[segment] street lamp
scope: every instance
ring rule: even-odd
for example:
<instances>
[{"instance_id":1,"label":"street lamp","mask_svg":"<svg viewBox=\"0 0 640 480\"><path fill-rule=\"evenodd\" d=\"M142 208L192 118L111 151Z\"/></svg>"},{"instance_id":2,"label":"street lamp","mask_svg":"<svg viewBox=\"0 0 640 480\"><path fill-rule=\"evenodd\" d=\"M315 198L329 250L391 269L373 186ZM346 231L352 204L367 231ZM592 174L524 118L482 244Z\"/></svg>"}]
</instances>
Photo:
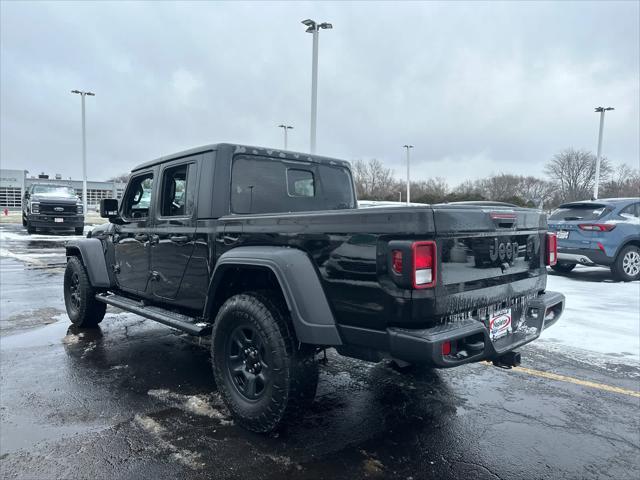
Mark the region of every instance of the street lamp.
<instances>
[{"instance_id":1,"label":"street lamp","mask_svg":"<svg viewBox=\"0 0 640 480\"><path fill-rule=\"evenodd\" d=\"M406 192L406 203L408 207L410 203L410 149L415 148L413 147L415 146L406 144L402 147L406 149L407 167Z\"/></svg>"},{"instance_id":2,"label":"street lamp","mask_svg":"<svg viewBox=\"0 0 640 480\"><path fill-rule=\"evenodd\" d=\"M310 152L313 154L316 150L316 132L317 110L317 82L318 60L318 42L320 29L331 29L333 28L332 24L326 22L318 23L310 19L302 20L303 25L307 26L306 32L313 34L312 72L311 112L310 133Z\"/></svg>"},{"instance_id":3,"label":"street lamp","mask_svg":"<svg viewBox=\"0 0 640 480\"><path fill-rule=\"evenodd\" d=\"M72 90L71 93L81 95L82 124L82 148L83 170L83 215L87 215L88 210L87 187L87 176L86 153L86 138L85 115L85 96L95 96L95 94L91 92L87 91Z\"/></svg>"},{"instance_id":4,"label":"street lamp","mask_svg":"<svg viewBox=\"0 0 640 480\"><path fill-rule=\"evenodd\" d=\"M293 127L285 124L282 124L278 125L278 127L283 129L284 135L284 150L287 150L288 146L288 143L287 130L289 130L293 129Z\"/></svg>"},{"instance_id":5,"label":"street lamp","mask_svg":"<svg viewBox=\"0 0 640 480\"><path fill-rule=\"evenodd\" d=\"M596 107L595 110L596 113L600 113L600 119L599 132L597 152L596 165L595 178L593 199L594 198L595 201L598 197L599 184L600 170L601 154L602 146L603 132L605 112L615 109L612 107Z\"/></svg>"}]
</instances>

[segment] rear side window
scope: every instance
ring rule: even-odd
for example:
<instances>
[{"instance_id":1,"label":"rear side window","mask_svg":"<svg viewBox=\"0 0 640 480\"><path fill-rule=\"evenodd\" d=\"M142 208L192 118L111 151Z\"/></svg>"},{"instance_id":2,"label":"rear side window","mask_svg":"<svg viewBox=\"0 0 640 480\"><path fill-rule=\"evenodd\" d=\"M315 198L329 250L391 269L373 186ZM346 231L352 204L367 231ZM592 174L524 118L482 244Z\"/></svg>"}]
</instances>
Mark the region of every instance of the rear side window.
<instances>
[{"instance_id":1,"label":"rear side window","mask_svg":"<svg viewBox=\"0 0 640 480\"><path fill-rule=\"evenodd\" d=\"M567 221L576 220L596 220L600 218L611 211L611 209L603 205L593 205L585 204L583 205L573 205L559 208L554 211L549 218L551 220L563 220Z\"/></svg>"},{"instance_id":2,"label":"rear side window","mask_svg":"<svg viewBox=\"0 0 640 480\"><path fill-rule=\"evenodd\" d=\"M161 197L161 216L165 217L172 216L190 216L193 211L192 193L188 183L188 174L190 165L185 164L166 169L163 174L162 190Z\"/></svg>"},{"instance_id":3,"label":"rear side window","mask_svg":"<svg viewBox=\"0 0 640 480\"><path fill-rule=\"evenodd\" d=\"M344 167L290 161L251 155L239 155L233 158L231 189L231 206L234 213L244 214L255 213L275 213L301 211L328 210L350 208L356 208L350 173Z\"/></svg>"},{"instance_id":4,"label":"rear side window","mask_svg":"<svg viewBox=\"0 0 640 480\"><path fill-rule=\"evenodd\" d=\"M640 216L640 203L634 203L630 205L629 205L622 210L621 209L620 215L626 218L639 218Z\"/></svg>"}]
</instances>

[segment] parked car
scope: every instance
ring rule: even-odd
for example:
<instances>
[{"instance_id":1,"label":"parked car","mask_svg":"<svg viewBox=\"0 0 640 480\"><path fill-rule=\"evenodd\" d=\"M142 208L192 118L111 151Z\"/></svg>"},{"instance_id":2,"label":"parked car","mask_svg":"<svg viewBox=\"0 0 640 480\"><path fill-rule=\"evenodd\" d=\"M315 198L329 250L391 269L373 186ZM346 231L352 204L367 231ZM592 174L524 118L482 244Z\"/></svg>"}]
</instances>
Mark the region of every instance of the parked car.
<instances>
[{"instance_id":1,"label":"parked car","mask_svg":"<svg viewBox=\"0 0 640 480\"><path fill-rule=\"evenodd\" d=\"M34 183L25 192L22 203L22 223L29 234L35 233L38 228L50 230L58 230L73 229L77 235L83 234L84 224L84 217L83 206L74 189L66 185L51 183Z\"/></svg>"},{"instance_id":2,"label":"parked car","mask_svg":"<svg viewBox=\"0 0 640 480\"><path fill-rule=\"evenodd\" d=\"M611 198L589 201L572 202L560 205L549 217L549 229L556 233L558 244L558 263L550 268L564 274L571 272L577 264L606 266L610 268L614 279L622 281L631 281L640 279L640 198Z\"/></svg>"},{"instance_id":3,"label":"parked car","mask_svg":"<svg viewBox=\"0 0 640 480\"><path fill-rule=\"evenodd\" d=\"M385 359L444 368L487 360L506 368L520 363L517 348L538 338L542 330L557 322L564 308L564 295L546 291L547 266L555 261L555 236L547 233L546 220L542 212L495 203L430 205L358 209L350 166L344 161L314 155L219 143L165 157L134 167L120 205L116 199L102 199L101 215L111 222L94 228L86 238L68 242L63 295L70 320L79 327L95 327L103 318L108 304L197 336L210 336L213 371L217 388L238 423L260 433L276 428L283 419L314 399L318 378L317 353L332 346L342 355L376 362ZM478 266L473 257L480 251L491 259Z\"/></svg>"}]
</instances>

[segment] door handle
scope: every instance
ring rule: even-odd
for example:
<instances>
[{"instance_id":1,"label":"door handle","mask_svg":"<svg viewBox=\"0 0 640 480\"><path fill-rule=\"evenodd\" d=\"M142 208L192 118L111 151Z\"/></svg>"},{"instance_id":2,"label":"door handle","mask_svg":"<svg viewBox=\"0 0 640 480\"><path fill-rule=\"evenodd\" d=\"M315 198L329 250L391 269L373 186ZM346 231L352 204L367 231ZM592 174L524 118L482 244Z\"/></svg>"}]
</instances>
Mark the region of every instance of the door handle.
<instances>
[{"instance_id":1,"label":"door handle","mask_svg":"<svg viewBox=\"0 0 640 480\"><path fill-rule=\"evenodd\" d=\"M177 243L184 243L188 242L189 238L188 236L171 236L170 239L172 242Z\"/></svg>"},{"instance_id":2,"label":"door handle","mask_svg":"<svg viewBox=\"0 0 640 480\"><path fill-rule=\"evenodd\" d=\"M149 238L147 234L137 234L133 236L136 241L144 242L148 241L148 237Z\"/></svg>"}]
</instances>

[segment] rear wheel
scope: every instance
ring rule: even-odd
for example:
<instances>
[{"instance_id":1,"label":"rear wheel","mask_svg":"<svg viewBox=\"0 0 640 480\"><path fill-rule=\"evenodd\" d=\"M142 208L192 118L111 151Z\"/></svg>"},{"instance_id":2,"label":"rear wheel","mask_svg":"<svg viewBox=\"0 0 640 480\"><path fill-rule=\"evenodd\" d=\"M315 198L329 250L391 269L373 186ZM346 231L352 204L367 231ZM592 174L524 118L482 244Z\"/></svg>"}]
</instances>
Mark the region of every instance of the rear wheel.
<instances>
[{"instance_id":1,"label":"rear wheel","mask_svg":"<svg viewBox=\"0 0 640 480\"><path fill-rule=\"evenodd\" d=\"M102 320L106 311L106 304L99 302L95 299L95 291L91 285L85 268L81 261L78 257L69 257L64 277L64 296L66 309L71 322L78 327L96 327Z\"/></svg>"},{"instance_id":2,"label":"rear wheel","mask_svg":"<svg viewBox=\"0 0 640 480\"><path fill-rule=\"evenodd\" d=\"M555 272L566 274L571 272L576 266L576 264L572 263L560 263L560 262L551 267Z\"/></svg>"},{"instance_id":3,"label":"rear wheel","mask_svg":"<svg viewBox=\"0 0 640 480\"><path fill-rule=\"evenodd\" d=\"M275 429L284 420L298 413L314 399L318 380L318 366L315 360L315 348L308 345L300 345L295 338L287 307L275 294L267 292L248 292L230 297L219 310L212 334L212 361L214 376L219 391L238 424L254 432L267 432Z\"/></svg>"},{"instance_id":4,"label":"rear wheel","mask_svg":"<svg viewBox=\"0 0 640 480\"><path fill-rule=\"evenodd\" d=\"M616 280L623 281L632 281L640 279L640 248L634 245L630 245L623 248L619 253L611 267L612 274Z\"/></svg>"}]
</instances>

